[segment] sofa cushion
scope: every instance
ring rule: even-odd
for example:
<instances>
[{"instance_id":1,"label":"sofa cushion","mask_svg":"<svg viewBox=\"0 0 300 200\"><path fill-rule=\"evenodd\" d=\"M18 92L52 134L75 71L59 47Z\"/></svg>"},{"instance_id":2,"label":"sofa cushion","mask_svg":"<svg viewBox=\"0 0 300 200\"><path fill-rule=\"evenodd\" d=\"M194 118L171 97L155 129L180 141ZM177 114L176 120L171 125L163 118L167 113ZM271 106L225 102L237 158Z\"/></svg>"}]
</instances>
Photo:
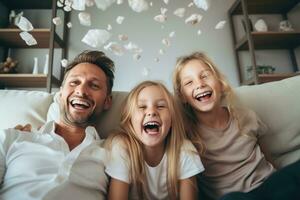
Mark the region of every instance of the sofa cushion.
<instances>
[{"instance_id":1,"label":"sofa cushion","mask_svg":"<svg viewBox=\"0 0 300 200\"><path fill-rule=\"evenodd\" d=\"M254 110L262 120L269 128L268 132L265 135L261 136L261 142L264 147L272 157L277 167L282 167L300 159L300 76L290 78L279 81L267 83L259 85L243 86L236 88L238 99L242 104Z\"/></svg>"},{"instance_id":2,"label":"sofa cushion","mask_svg":"<svg viewBox=\"0 0 300 200\"><path fill-rule=\"evenodd\" d=\"M107 138L108 134L112 131L118 128L119 128L120 118L120 112L122 104L127 95L127 92L112 91L112 99L113 99L112 103L112 107L108 110L104 112L101 118L100 117L96 126L97 131L98 131L101 138ZM59 107L58 103L59 93L55 93L54 101L50 106L47 116L47 121L53 120L58 121L59 117Z\"/></svg>"},{"instance_id":3,"label":"sofa cushion","mask_svg":"<svg viewBox=\"0 0 300 200\"><path fill-rule=\"evenodd\" d=\"M34 129L38 128L40 126L45 123L48 109L53 100L53 95L45 92L39 91L10 90L0 90L0 110L1 116L0 125L0 129L12 128L19 124L23 124L30 123Z\"/></svg>"}]
</instances>

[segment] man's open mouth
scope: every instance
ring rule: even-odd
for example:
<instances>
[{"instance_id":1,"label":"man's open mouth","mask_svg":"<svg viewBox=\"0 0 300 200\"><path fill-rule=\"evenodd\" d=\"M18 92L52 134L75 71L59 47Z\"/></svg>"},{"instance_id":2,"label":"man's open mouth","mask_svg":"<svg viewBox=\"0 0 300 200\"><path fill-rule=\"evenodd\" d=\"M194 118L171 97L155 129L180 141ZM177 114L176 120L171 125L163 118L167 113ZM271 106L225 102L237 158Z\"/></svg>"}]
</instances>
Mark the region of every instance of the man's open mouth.
<instances>
[{"instance_id":1,"label":"man's open mouth","mask_svg":"<svg viewBox=\"0 0 300 200\"><path fill-rule=\"evenodd\" d=\"M76 99L74 99L70 101L71 106L76 109L87 109L91 107L91 103L86 100Z\"/></svg>"}]
</instances>

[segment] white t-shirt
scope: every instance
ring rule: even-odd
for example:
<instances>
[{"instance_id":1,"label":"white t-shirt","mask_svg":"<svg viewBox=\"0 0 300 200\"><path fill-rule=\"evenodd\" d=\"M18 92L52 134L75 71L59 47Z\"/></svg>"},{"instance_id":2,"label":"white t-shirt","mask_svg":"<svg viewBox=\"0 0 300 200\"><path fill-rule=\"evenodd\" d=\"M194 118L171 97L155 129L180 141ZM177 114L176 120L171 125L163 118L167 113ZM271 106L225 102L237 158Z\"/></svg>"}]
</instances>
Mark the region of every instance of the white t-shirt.
<instances>
[{"instance_id":1,"label":"white t-shirt","mask_svg":"<svg viewBox=\"0 0 300 200\"><path fill-rule=\"evenodd\" d=\"M149 166L145 161L148 188L148 192L145 194L148 199L168 199L167 182L167 156L165 152L162 159L158 165L154 167ZM106 173L113 178L131 184L130 177L129 158L125 151L124 146L119 143L121 142L113 142L113 144L110 159L106 167ZM179 168L178 167L179 178L180 180L189 178L205 170L199 156L195 148L190 141L185 140L181 148ZM135 187L130 187L129 199L138 199Z\"/></svg>"},{"instance_id":2,"label":"white t-shirt","mask_svg":"<svg viewBox=\"0 0 300 200\"><path fill-rule=\"evenodd\" d=\"M0 191L0 199L10 200L21 199L31 200L36 199L73 199L96 199L105 199L108 178L104 172L105 154L104 148L101 148L102 143L96 131L93 127L87 127L85 131L86 135L82 143L70 152L68 145L63 138L54 132L55 126L55 122L47 122L38 132L32 133L23 133L14 129L9 129L0 131L0 176L1 180Z\"/></svg>"}]
</instances>

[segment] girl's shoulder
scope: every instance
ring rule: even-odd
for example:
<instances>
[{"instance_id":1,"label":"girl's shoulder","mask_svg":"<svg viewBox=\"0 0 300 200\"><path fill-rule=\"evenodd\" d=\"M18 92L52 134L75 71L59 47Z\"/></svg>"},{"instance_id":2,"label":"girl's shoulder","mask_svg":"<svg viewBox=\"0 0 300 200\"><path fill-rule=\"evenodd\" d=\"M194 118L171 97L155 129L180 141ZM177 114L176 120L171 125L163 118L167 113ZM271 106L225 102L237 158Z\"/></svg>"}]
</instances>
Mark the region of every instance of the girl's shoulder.
<instances>
[{"instance_id":1,"label":"girl's shoulder","mask_svg":"<svg viewBox=\"0 0 300 200\"><path fill-rule=\"evenodd\" d=\"M238 106L236 107L234 107L233 112L234 119L235 118L239 119L243 119L247 120L252 119L256 120L257 118L257 114L251 109L246 107Z\"/></svg>"},{"instance_id":2,"label":"girl's shoulder","mask_svg":"<svg viewBox=\"0 0 300 200\"><path fill-rule=\"evenodd\" d=\"M182 143L181 150L181 152L188 153L196 153L197 155L197 151L195 147L190 140L186 139L184 139Z\"/></svg>"}]
</instances>

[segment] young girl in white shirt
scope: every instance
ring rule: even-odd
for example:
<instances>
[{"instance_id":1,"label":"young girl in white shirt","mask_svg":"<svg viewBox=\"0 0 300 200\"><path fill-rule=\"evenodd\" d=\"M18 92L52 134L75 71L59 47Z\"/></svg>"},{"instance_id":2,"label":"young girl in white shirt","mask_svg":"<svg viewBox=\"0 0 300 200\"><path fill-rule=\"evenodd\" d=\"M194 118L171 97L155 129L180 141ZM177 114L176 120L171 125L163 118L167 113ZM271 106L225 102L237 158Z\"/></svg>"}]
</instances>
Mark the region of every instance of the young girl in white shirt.
<instances>
[{"instance_id":1,"label":"young girl in white shirt","mask_svg":"<svg viewBox=\"0 0 300 200\"><path fill-rule=\"evenodd\" d=\"M108 195L108 199L118 200L121 199L197 199L197 187L195 175L203 171L203 166L195 148L186 138L182 118L178 109L174 102L173 97L162 83L150 81L144 81L136 86L129 94L125 101L123 109L121 113L121 131L112 135L107 139L106 144L110 150L109 161L106 167L106 173L111 177Z\"/></svg>"},{"instance_id":2,"label":"young girl in white shirt","mask_svg":"<svg viewBox=\"0 0 300 200\"><path fill-rule=\"evenodd\" d=\"M195 145L201 157L205 170L199 178L199 188L204 195L204 199L217 199L227 193L235 191L252 192L245 194L241 193L226 197L226 199L246 199L251 197L251 199L268 199L281 198L274 191L282 191L285 195L285 199L292 199L288 197L295 197L295 183L290 175L286 176L287 173L277 172L266 181L267 179L275 170L273 166L265 157L259 145L258 140L261 135L265 133L266 127L260 120L254 112L245 108L239 108L232 103L234 98L233 90L224 77L210 59L204 53L196 52L190 55L182 57L178 59L174 75L174 86L175 94L181 103L187 121L186 125L188 137ZM300 165L300 161L293 166L284 169L291 174L296 175L296 165ZM287 184L279 188L280 182ZM264 182L265 187L259 187ZM299 175L297 175L299 185ZM286 182L287 179L291 181Z\"/></svg>"}]
</instances>

